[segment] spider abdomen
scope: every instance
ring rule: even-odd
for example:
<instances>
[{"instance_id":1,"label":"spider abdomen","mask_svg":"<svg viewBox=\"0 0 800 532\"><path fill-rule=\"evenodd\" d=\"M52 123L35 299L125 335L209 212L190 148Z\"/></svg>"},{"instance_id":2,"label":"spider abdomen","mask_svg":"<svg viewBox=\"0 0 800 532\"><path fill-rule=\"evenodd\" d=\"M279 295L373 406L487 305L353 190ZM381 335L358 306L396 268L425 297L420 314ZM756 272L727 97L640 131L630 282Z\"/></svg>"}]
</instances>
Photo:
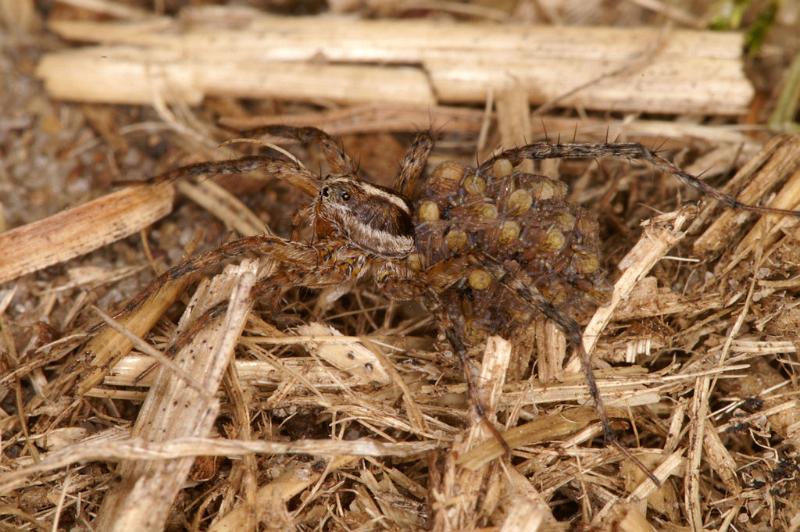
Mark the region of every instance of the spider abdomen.
<instances>
[{"instance_id":1,"label":"spider abdomen","mask_svg":"<svg viewBox=\"0 0 800 532\"><path fill-rule=\"evenodd\" d=\"M417 253L411 258L416 268L435 272L436 265L457 257L464 257L460 280L446 289L458 291L471 326L494 332L510 327L529 316L529 312L516 312L511 292L500 289L497 277L502 270L518 272L560 310L574 317L607 300L610 289L599 255L599 230L597 222L588 211L567 201L567 186L559 180L514 170L508 160L500 159L494 163L491 173L481 174L451 161L443 163L432 172L415 207L414 226Z\"/></svg>"}]
</instances>

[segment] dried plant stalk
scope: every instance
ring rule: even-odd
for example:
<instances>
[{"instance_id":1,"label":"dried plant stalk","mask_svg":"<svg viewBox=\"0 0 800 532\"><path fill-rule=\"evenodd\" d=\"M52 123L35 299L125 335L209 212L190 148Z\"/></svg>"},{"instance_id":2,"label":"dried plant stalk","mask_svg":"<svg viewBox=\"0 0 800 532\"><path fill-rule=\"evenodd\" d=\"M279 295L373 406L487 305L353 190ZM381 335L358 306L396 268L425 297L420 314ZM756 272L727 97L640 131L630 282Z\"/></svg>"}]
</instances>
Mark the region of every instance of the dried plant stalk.
<instances>
[{"instance_id":1,"label":"dried plant stalk","mask_svg":"<svg viewBox=\"0 0 800 532\"><path fill-rule=\"evenodd\" d=\"M743 398L750 397L759 397L764 399L764 408L756 414L766 416L774 432L785 439L797 439L800 434L800 411L798 407L799 401L789 401L790 407L786 408L787 403L780 393L790 381L768 362L767 358L757 355L770 352L765 350L753 350L757 356L749 361L751 365L749 379L727 380L719 381L718 385L726 394ZM716 428L721 431L730 430L737 423L745 422L746 420L734 417L724 425ZM739 352L751 346L743 347L743 341L733 341L732 351ZM787 345L780 352L796 352L794 345Z\"/></svg>"},{"instance_id":2,"label":"dried plant stalk","mask_svg":"<svg viewBox=\"0 0 800 532\"><path fill-rule=\"evenodd\" d=\"M428 124L438 131L479 133L485 117L483 110L453 106L403 105L382 103L359 105L301 113L242 116L225 116L220 119L221 124L239 130L263 127L269 125L315 126L335 135L392 131L416 132ZM547 134L552 138L572 139L573 135L580 140L626 139L661 146L665 151L684 148L688 138L721 144L736 150L726 161L729 167L732 161L752 159L761 147L761 142L730 126L659 120L612 120L605 118L543 116L534 112L530 122L532 131L525 141L531 141ZM696 172L708 174L708 166L702 166Z\"/></svg>"},{"instance_id":3,"label":"dried plant stalk","mask_svg":"<svg viewBox=\"0 0 800 532\"><path fill-rule=\"evenodd\" d=\"M583 333L584 348L591 354L599 339L601 333L610 321L615 310L631 293L639 280L643 279L661 258L686 235L681 230L691 217L693 209L687 208L655 218L649 221L644 233L635 247L628 252L618 266L624 272L615 284L610 303L598 308ZM566 367L567 372L578 373L580 369L580 362L574 355Z\"/></svg>"},{"instance_id":4,"label":"dried plant stalk","mask_svg":"<svg viewBox=\"0 0 800 532\"><path fill-rule=\"evenodd\" d=\"M121 190L24 226L0 234L0 249L4 250L0 260L0 284L26 274L77 257L135 233L171 212L174 195L173 187L167 183L159 186L132 187Z\"/></svg>"},{"instance_id":5,"label":"dried plant stalk","mask_svg":"<svg viewBox=\"0 0 800 532\"><path fill-rule=\"evenodd\" d=\"M142 438L130 438L115 428L110 436L103 438L94 435L78 443L49 453L39 463L33 463L29 456L21 460L21 467L0 477L0 494L5 494L29 481L33 475L51 471L78 463L92 461L126 461L153 462L156 466L166 460L192 459L198 456L223 456L232 457L253 454L300 454L340 458L347 458L351 456L367 456L380 457L385 456L410 457L420 455L438 448L440 444L432 441L388 443L371 439L345 440L297 440L288 442L231 440L196 437L175 438L162 442L147 441Z\"/></svg>"},{"instance_id":6,"label":"dried plant stalk","mask_svg":"<svg viewBox=\"0 0 800 532\"><path fill-rule=\"evenodd\" d=\"M592 407L577 407L552 414L540 416L534 421L513 428L503 433L503 437L510 447L515 448L530 445L550 439L556 439L575 432L598 420L597 413ZM464 468L475 471L485 466L492 460L502 456L503 450L499 442L493 439L487 439L458 458L457 463ZM609 409L609 415L625 416L619 409Z\"/></svg>"},{"instance_id":7,"label":"dried plant stalk","mask_svg":"<svg viewBox=\"0 0 800 532\"><path fill-rule=\"evenodd\" d=\"M140 412L134 431L136 435L152 442L166 441L178 437L207 435L217 415L218 403L212 398L218 388L250 309L249 292L256 280L257 261L247 260L239 266L226 269L203 294L204 300L188 305L186 313L203 312L230 294L228 312L224 317L215 319L194 334L190 342L175 355L175 362L187 372L198 376L205 388L205 394L201 395L183 380L163 369ZM161 530L173 500L189 472L193 458L152 462L124 461L118 472L122 480L105 497L96 523L99 528L110 530Z\"/></svg>"},{"instance_id":8,"label":"dried plant stalk","mask_svg":"<svg viewBox=\"0 0 800 532\"><path fill-rule=\"evenodd\" d=\"M514 467L503 469L508 479L508 489L510 493L508 500L509 509L501 531L520 530L535 530L541 529L550 531L559 532L567 530L565 524L556 521L546 500L527 478ZM528 528L528 523L539 525L535 527Z\"/></svg>"},{"instance_id":9,"label":"dried plant stalk","mask_svg":"<svg viewBox=\"0 0 800 532\"><path fill-rule=\"evenodd\" d=\"M515 83L497 94L496 106L502 146L521 146L530 142L532 132L527 91L521 84Z\"/></svg>"},{"instance_id":10,"label":"dried plant stalk","mask_svg":"<svg viewBox=\"0 0 800 532\"><path fill-rule=\"evenodd\" d=\"M533 103L552 102L590 108L670 113L737 114L744 113L754 91L743 73L740 34L675 30L666 35L652 28L582 28L390 20L371 21L342 18L285 18L254 13L242 18L240 10L194 10L190 24L162 20L137 24L53 21L51 28L67 39L119 45L48 54L38 69L52 95L62 98L106 102L151 103L155 92L197 104L204 95L299 98L329 98L344 102L484 102L488 89L500 89L516 78ZM235 27L220 29L219 20L232 20ZM337 64L319 65L320 57ZM637 91L629 91L635 81Z\"/></svg>"},{"instance_id":11,"label":"dried plant stalk","mask_svg":"<svg viewBox=\"0 0 800 532\"><path fill-rule=\"evenodd\" d=\"M331 342L323 343L307 342L306 347L322 359L342 371L350 374L357 378L359 382L364 383L376 382L382 384L389 384L392 380L381 362L371 350L359 342L354 342L350 340L343 340L341 344ZM322 336L326 337L343 335L334 328L320 323L314 322L299 327L297 331L301 336Z\"/></svg>"},{"instance_id":12,"label":"dried plant stalk","mask_svg":"<svg viewBox=\"0 0 800 532\"><path fill-rule=\"evenodd\" d=\"M75 392L78 397L88 395L106 397L124 396L129 399L138 399L137 392L123 392L120 396L109 390L94 390L111 371L115 364L132 350L134 342L107 325L96 332L81 350L81 356L73 358L70 369L61 373L47 384L47 394L34 396L28 404L28 408L36 408L44 404L46 396L58 396L62 394ZM149 332L167 310L177 299L191 282L189 277L168 281L146 297L142 304L131 313L118 318L118 324L131 334L140 337ZM146 367L134 375L129 375L132 384L137 384L137 378ZM84 356L90 357L90 362L86 365ZM71 406L77 406L78 402L74 401Z\"/></svg>"},{"instance_id":13,"label":"dried plant stalk","mask_svg":"<svg viewBox=\"0 0 800 532\"><path fill-rule=\"evenodd\" d=\"M500 484L499 469L485 462L479 467L472 468L464 467L456 457L461 453L466 452L480 441L485 446L488 440L500 446L499 442L481 422L473 422L472 426L457 439L445 461L442 485L433 487L431 496L435 502L433 530L469 529L474 527L479 519L492 514L498 502L492 495L497 496ZM482 404L486 408L484 422L494 422L511 356L511 343L499 337L489 337L487 343L477 381Z\"/></svg>"},{"instance_id":14,"label":"dried plant stalk","mask_svg":"<svg viewBox=\"0 0 800 532\"><path fill-rule=\"evenodd\" d=\"M36 74L45 81L48 92L56 98L88 102L130 104L152 104L158 96L168 101L182 101L197 106L207 94L257 98L278 98L290 100L328 99L346 103L363 103L376 101L433 105L435 99L424 73L419 69L408 67L380 67L360 65L332 65L312 63L264 62L254 64L249 61L232 60L239 52L215 60L207 57L192 59L169 50L110 47L91 47L49 55L43 59Z\"/></svg>"},{"instance_id":15,"label":"dried plant stalk","mask_svg":"<svg viewBox=\"0 0 800 532\"><path fill-rule=\"evenodd\" d=\"M273 115L229 116L220 118L220 124L236 129L243 130L263 127L268 125L315 126L333 135L394 131L408 131L415 132L429 124L438 131L451 132L479 132L485 114L479 110L454 106L406 105L386 103L366 104L309 112Z\"/></svg>"},{"instance_id":16,"label":"dried plant stalk","mask_svg":"<svg viewBox=\"0 0 800 532\"><path fill-rule=\"evenodd\" d=\"M256 497L256 518L260 523L268 519L270 509L285 505L290 499L300 493L319 480L323 473L319 471L316 463L299 463L287 469L277 478L259 488ZM242 530L248 519L246 505L240 504L211 527L209 532L234 532ZM350 465L356 460L355 456L335 456L324 469L324 473L331 473L339 469Z\"/></svg>"},{"instance_id":17,"label":"dried plant stalk","mask_svg":"<svg viewBox=\"0 0 800 532\"><path fill-rule=\"evenodd\" d=\"M783 180L797 171L800 166L797 154L800 149L800 136L778 136L770 141L759 154L740 170L728 185L747 184L737 197L742 202L751 203L761 197ZM750 214L727 210L720 214L701 236L696 239L693 246L695 253L701 255L711 255L725 249L730 243L730 235L750 219ZM699 219L692 225L697 227L715 206L709 206ZM768 217L764 217L759 222L761 226L775 223ZM788 199L780 199L780 204L796 201L793 192Z\"/></svg>"},{"instance_id":18,"label":"dried plant stalk","mask_svg":"<svg viewBox=\"0 0 800 532\"><path fill-rule=\"evenodd\" d=\"M627 497L610 501L594 516L593 525L599 525L610 516L631 505L638 505L639 515L645 515L650 499L654 494L668 491L674 498L674 491L670 485L665 484L670 475L679 475L683 473L685 462L682 456L684 449L679 449L666 456L662 462L661 455L653 454L643 454L638 457L645 464L652 469L653 476L660 481L661 486L656 486L651 479L647 478L641 470L631 464L630 468L634 473L639 482ZM675 509L664 507L665 513L674 513Z\"/></svg>"}]
</instances>

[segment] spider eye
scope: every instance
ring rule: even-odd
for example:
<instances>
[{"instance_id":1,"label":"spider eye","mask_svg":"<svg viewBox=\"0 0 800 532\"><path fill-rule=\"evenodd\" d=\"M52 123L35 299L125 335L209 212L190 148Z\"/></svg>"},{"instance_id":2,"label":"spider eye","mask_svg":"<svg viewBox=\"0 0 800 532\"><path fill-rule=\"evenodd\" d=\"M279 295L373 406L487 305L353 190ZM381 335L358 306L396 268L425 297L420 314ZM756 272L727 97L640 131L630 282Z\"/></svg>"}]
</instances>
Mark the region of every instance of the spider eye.
<instances>
[{"instance_id":1,"label":"spider eye","mask_svg":"<svg viewBox=\"0 0 800 532\"><path fill-rule=\"evenodd\" d=\"M344 201L348 201L350 198L350 194L347 192L343 192L340 194L340 198Z\"/></svg>"},{"instance_id":2,"label":"spider eye","mask_svg":"<svg viewBox=\"0 0 800 532\"><path fill-rule=\"evenodd\" d=\"M321 191L321 195L326 198L329 197L329 191L330 191L329 187L325 186L327 187L323 187Z\"/></svg>"}]
</instances>

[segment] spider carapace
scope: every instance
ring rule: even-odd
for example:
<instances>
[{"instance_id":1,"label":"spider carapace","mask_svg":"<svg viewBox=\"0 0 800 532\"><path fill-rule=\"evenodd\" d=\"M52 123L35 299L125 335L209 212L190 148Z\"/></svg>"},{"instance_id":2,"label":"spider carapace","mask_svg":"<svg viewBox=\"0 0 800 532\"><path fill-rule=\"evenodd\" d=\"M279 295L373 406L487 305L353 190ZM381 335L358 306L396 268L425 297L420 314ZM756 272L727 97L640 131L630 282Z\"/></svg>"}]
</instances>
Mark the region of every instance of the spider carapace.
<instances>
[{"instance_id":1,"label":"spider carapace","mask_svg":"<svg viewBox=\"0 0 800 532\"><path fill-rule=\"evenodd\" d=\"M567 144L537 143L508 150L473 168L448 160L424 175L433 140L427 132L418 135L403 159L393 186L385 189L359 179L356 166L334 139L319 129L271 126L247 132L248 136L268 134L318 144L327 161L331 174L321 179L295 161L281 156L261 155L184 166L153 179L157 182L205 174L234 174L260 169L272 176L289 182L314 197L307 214L315 236L307 243L266 235L242 238L192 258L168 271L151 285L216 266L225 258L246 254L265 256L279 264L274 273L258 282L256 294L300 286L319 288L354 281L368 274L391 299L421 299L436 316L438 324L462 362L476 411L483 413L470 377L468 348L479 346L488 335L499 333L509 338L517 328L526 326L539 314L553 320L579 355L607 439L614 438L581 339L577 318L608 299L611 289L600 261L598 224L590 212L567 201L567 186L561 181L518 170L524 159L618 157L643 159L729 206L762 213L799 214L794 212L747 205L712 188L637 143Z\"/></svg>"}]
</instances>

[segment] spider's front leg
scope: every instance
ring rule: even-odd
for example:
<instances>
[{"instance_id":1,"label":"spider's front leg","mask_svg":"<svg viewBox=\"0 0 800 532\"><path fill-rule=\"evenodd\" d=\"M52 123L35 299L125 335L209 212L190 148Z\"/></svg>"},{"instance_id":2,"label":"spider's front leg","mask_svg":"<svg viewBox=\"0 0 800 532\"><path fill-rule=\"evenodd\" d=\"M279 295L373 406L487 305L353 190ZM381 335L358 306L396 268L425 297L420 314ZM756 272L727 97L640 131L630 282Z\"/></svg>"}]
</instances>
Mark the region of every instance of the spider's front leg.
<instances>
[{"instance_id":1,"label":"spider's front leg","mask_svg":"<svg viewBox=\"0 0 800 532\"><path fill-rule=\"evenodd\" d=\"M429 132L422 132L417 135L401 161L399 173L395 180L393 189L408 198L413 197L416 191L417 183L422 175L426 167L428 158L433 148L433 139Z\"/></svg>"},{"instance_id":2,"label":"spider's front leg","mask_svg":"<svg viewBox=\"0 0 800 532\"><path fill-rule=\"evenodd\" d=\"M209 271L221 266L228 259L246 255L266 257L289 264L315 264L317 250L310 245L285 240L272 235L260 235L240 239L227 243L217 249L194 256L153 279L147 287L129 301L122 310L112 316L141 337L146 335L178 297L183 287L188 286L192 275ZM75 372L69 372L52 381L49 387L55 394L74 389L81 395L100 383L107 373L128 351L133 344L121 342L118 335L101 321L84 332L90 337L80 348L84 356L91 361L88 365L75 368ZM213 317L213 308L209 317Z\"/></svg>"},{"instance_id":3,"label":"spider's front leg","mask_svg":"<svg viewBox=\"0 0 800 532\"><path fill-rule=\"evenodd\" d=\"M149 182L154 184L178 181L176 180L207 175L226 175L241 174L258 170L262 170L272 177L284 180L306 193L312 195L316 195L320 187L318 178L305 168L292 161L277 157L265 155L253 155L228 160L196 163L180 167L151 178Z\"/></svg>"},{"instance_id":4,"label":"spider's front leg","mask_svg":"<svg viewBox=\"0 0 800 532\"><path fill-rule=\"evenodd\" d=\"M294 139L305 144L317 144L321 150L333 174L356 176L357 167L344 150L339 141L325 132L315 127L297 127L282 125L270 125L241 131L242 135L253 138L267 135L277 137Z\"/></svg>"},{"instance_id":5,"label":"spider's front leg","mask_svg":"<svg viewBox=\"0 0 800 532\"><path fill-rule=\"evenodd\" d=\"M126 306L124 312L131 312L162 285L189 275L206 272L219 267L232 258L247 256L268 258L280 263L287 272L295 272L290 276L285 272L286 282L292 282L295 278L302 280L298 285L314 288L342 282L361 276L364 272L365 262L362 254L348 246L343 241L329 240L314 245L287 240L273 235L266 234L240 238L226 243L216 249L195 255L178 265L171 268L152 281L149 285Z\"/></svg>"},{"instance_id":6,"label":"spider's front leg","mask_svg":"<svg viewBox=\"0 0 800 532\"><path fill-rule=\"evenodd\" d=\"M177 180L205 175L232 175L245 173L257 170L263 170L273 177L284 180L306 193L312 195L318 194L320 187L318 178L305 168L292 161L267 155L255 155L227 160L196 163L183 166L150 178L148 182L154 184L172 182ZM215 258L239 254L242 249L268 245L276 243L276 237L269 235L243 238L224 245L216 251L198 255L171 269L155 279L126 305L115 317L131 313L140 306L170 280L192 272L202 270L215 263Z\"/></svg>"},{"instance_id":7,"label":"spider's front leg","mask_svg":"<svg viewBox=\"0 0 800 532\"><path fill-rule=\"evenodd\" d=\"M166 272L153 285L157 286L164 282L215 268L228 259L248 255L275 261L278 265L257 281L250 294L253 301L268 294L274 299L293 287L324 288L356 280L366 271L366 263L362 253L347 245L344 241L330 240L316 244L309 244L287 240L268 235L260 235L232 241L214 250L197 255ZM230 301L226 299L215 304L191 321L188 327L179 333L164 354L171 356L190 343L197 333L226 312ZM150 372L148 368L139 378Z\"/></svg>"}]
</instances>

